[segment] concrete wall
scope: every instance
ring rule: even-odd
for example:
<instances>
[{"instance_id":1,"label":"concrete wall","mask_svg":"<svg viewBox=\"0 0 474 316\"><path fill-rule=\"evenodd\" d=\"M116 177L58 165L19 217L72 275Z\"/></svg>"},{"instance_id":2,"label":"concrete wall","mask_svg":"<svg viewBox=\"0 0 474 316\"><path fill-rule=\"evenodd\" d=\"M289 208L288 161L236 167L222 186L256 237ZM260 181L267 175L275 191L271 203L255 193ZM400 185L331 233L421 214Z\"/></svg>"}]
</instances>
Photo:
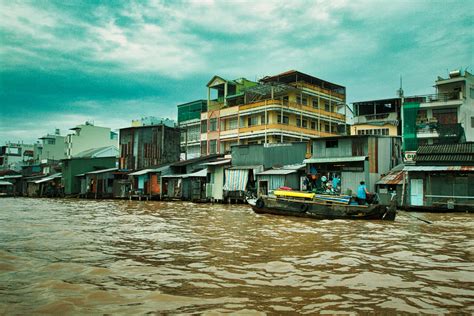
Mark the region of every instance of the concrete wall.
<instances>
[{"instance_id":1,"label":"concrete wall","mask_svg":"<svg viewBox=\"0 0 474 316\"><path fill-rule=\"evenodd\" d=\"M111 130L110 128L90 125L78 125L75 134L68 135L65 139L66 147L66 157L70 158L83 151L95 148L105 147L109 146L113 146L117 147L118 139L112 137Z\"/></svg>"}]
</instances>

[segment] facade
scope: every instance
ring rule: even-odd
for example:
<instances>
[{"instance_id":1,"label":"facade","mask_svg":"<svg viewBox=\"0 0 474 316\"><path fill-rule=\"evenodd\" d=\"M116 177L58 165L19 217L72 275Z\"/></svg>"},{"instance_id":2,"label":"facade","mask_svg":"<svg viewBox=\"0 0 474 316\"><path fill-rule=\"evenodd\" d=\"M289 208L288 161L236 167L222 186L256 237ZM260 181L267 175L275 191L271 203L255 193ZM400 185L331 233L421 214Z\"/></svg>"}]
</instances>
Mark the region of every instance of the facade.
<instances>
[{"instance_id":1,"label":"facade","mask_svg":"<svg viewBox=\"0 0 474 316\"><path fill-rule=\"evenodd\" d=\"M60 130L56 129L54 134L48 134L40 138L39 138L42 142L39 152L37 156L37 160L41 161L48 160L58 161L66 158L66 150L65 137L60 135Z\"/></svg>"},{"instance_id":2,"label":"facade","mask_svg":"<svg viewBox=\"0 0 474 316\"><path fill-rule=\"evenodd\" d=\"M386 99L366 101L356 102L353 103L354 117L354 123L351 127L351 135L374 135L397 136L401 136L401 98L393 98L391 99Z\"/></svg>"},{"instance_id":3,"label":"facade","mask_svg":"<svg viewBox=\"0 0 474 316\"><path fill-rule=\"evenodd\" d=\"M77 154L75 157L62 160L62 172L64 191L65 195L81 194L81 176L88 172L118 167L117 166L117 161L118 151L115 146L110 146L82 152Z\"/></svg>"},{"instance_id":4,"label":"facade","mask_svg":"<svg viewBox=\"0 0 474 316\"><path fill-rule=\"evenodd\" d=\"M404 178L406 190L403 206L413 209L474 211L474 142L468 142L459 144L449 144L427 145L419 146L414 159L416 165L407 165L403 170L405 173Z\"/></svg>"},{"instance_id":5,"label":"facade","mask_svg":"<svg viewBox=\"0 0 474 316\"><path fill-rule=\"evenodd\" d=\"M402 115L403 115L403 139L405 151L416 151L419 146L424 145L457 143L465 141L474 141L474 76L468 72L454 71L449 74L449 78L443 78L439 77L435 82L436 93L431 95L408 97L404 99Z\"/></svg>"},{"instance_id":6,"label":"facade","mask_svg":"<svg viewBox=\"0 0 474 316\"><path fill-rule=\"evenodd\" d=\"M139 170L179 161L180 151L180 133L178 127L170 127L163 124L158 125L131 127L120 129L120 153L119 168L127 170Z\"/></svg>"},{"instance_id":7,"label":"facade","mask_svg":"<svg viewBox=\"0 0 474 316\"><path fill-rule=\"evenodd\" d=\"M32 144L15 143L7 142L5 146L0 146L0 170L7 170L9 169L17 171L21 171L22 167L26 165L32 164L34 160L34 150L35 146Z\"/></svg>"},{"instance_id":8,"label":"facade","mask_svg":"<svg viewBox=\"0 0 474 316\"><path fill-rule=\"evenodd\" d=\"M182 158L185 160L196 158L201 155L201 113L207 112L207 100L197 100L194 101L178 105L178 123L181 133L181 139L180 141Z\"/></svg>"},{"instance_id":9,"label":"facade","mask_svg":"<svg viewBox=\"0 0 474 316\"><path fill-rule=\"evenodd\" d=\"M308 140L314 137L333 136L345 133L346 124L345 115L337 112L344 105L346 100L345 87L293 70L278 75L265 77L257 83L244 79L240 79L229 81L215 75L207 84L208 90L207 111L201 114L201 154L231 153L231 145L275 143L282 143ZM217 92L217 97L211 99L212 92Z\"/></svg>"},{"instance_id":10,"label":"facade","mask_svg":"<svg viewBox=\"0 0 474 316\"><path fill-rule=\"evenodd\" d=\"M329 180L337 175L340 179L341 193L355 192L359 185L360 181L365 181L368 190L374 193L376 182L393 168L402 162L401 151L401 138L392 136L358 135L357 136L331 137L313 139L312 157L304 161L307 165L307 173L316 180L320 179L324 176Z\"/></svg>"},{"instance_id":11,"label":"facade","mask_svg":"<svg viewBox=\"0 0 474 316\"><path fill-rule=\"evenodd\" d=\"M70 129L74 132L66 136L65 141L66 158L71 158L86 150L104 147L113 146L117 147L118 141L117 134L109 128L96 126L89 122L84 123L86 124L82 124Z\"/></svg>"}]
</instances>

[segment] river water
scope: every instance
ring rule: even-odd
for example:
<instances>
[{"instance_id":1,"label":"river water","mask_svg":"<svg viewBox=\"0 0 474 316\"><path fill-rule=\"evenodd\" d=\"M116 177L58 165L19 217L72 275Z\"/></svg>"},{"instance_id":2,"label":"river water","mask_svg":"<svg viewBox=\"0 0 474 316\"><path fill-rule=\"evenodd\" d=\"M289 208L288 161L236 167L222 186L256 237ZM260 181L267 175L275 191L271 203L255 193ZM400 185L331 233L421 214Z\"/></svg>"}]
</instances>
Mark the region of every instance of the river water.
<instances>
[{"instance_id":1,"label":"river water","mask_svg":"<svg viewBox=\"0 0 474 316\"><path fill-rule=\"evenodd\" d=\"M434 222L428 225L401 212L395 222L371 221L316 221L307 219L254 214L247 205L218 205L171 202L108 201L54 199L2 198L0 202L0 314L97 314L196 313L210 315L225 313L248 314L305 314L342 313L365 314L435 313L474 314L474 214L409 214Z\"/></svg>"}]
</instances>

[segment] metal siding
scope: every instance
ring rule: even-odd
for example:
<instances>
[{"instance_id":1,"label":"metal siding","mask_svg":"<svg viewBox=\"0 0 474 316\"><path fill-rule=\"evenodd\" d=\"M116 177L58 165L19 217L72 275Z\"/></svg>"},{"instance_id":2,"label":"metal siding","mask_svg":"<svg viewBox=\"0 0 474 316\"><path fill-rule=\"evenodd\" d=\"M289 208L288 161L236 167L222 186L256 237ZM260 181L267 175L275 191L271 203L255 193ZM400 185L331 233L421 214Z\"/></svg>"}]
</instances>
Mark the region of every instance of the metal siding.
<instances>
[{"instance_id":1,"label":"metal siding","mask_svg":"<svg viewBox=\"0 0 474 316\"><path fill-rule=\"evenodd\" d=\"M364 172L343 172L345 171L341 172L341 191L342 193L346 193L347 189L348 189L352 190L352 194L356 194L360 181L363 181L365 177Z\"/></svg>"}]
</instances>

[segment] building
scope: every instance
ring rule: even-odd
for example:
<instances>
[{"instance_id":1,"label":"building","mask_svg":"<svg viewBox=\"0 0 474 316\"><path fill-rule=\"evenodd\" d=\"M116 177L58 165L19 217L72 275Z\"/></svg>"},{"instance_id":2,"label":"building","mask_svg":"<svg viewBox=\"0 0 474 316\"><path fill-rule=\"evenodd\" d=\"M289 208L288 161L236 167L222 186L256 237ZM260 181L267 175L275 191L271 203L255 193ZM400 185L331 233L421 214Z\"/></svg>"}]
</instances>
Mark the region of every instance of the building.
<instances>
[{"instance_id":1,"label":"building","mask_svg":"<svg viewBox=\"0 0 474 316\"><path fill-rule=\"evenodd\" d=\"M263 195L268 195L270 191L276 190L283 187L288 188L299 191L303 190L303 186L304 180L306 176L305 170L306 164L296 164L294 165L289 165L278 168L270 169L256 174L257 184L257 188L258 196Z\"/></svg>"},{"instance_id":2,"label":"building","mask_svg":"<svg viewBox=\"0 0 474 316\"><path fill-rule=\"evenodd\" d=\"M45 160L49 160L58 161L66 158L66 149L65 136L60 136L60 130L56 129L54 134L48 134L38 139L42 141L37 157L38 162L41 162Z\"/></svg>"},{"instance_id":3,"label":"building","mask_svg":"<svg viewBox=\"0 0 474 316\"><path fill-rule=\"evenodd\" d=\"M147 116L149 117L144 117L138 120L132 120L132 124L131 125L132 127L147 126L158 125L163 124L169 127L175 127L177 123L173 120L166 118L160 118L152 116Z\"/></svg>"},{"instance_id":4,"label":"building","mask_svg":"<svg viewBox=\"0 0 474 316\"><path fill-rule=\"evenodd\" d=\"M206 185L206 198L212 202L224 202L224 192L225 170L231 166L231 159L220 159L215 161L204 163L203 165L207 167L207 177L208 177Z\"/></svg>"},{"instance_id":5,"label":"building","mask_svg":"<svg viewBox=\"0 0 474 316\"><path fill-rule=\"evenodd\" d=\"M62 160L62 172L64 192L67 195L81 194L81 178L85 173L98 170L114 168L117 167L117 161L118 151L115 146L109 146L85 151L77 154L74 157Z\"/></svg>"},{"instance_id":6,"label":"building","mask_svg":"<svg viewBox=\"0 0 474 316\"><path fill-rule=\"evenodd\" d=\"M194 101L178 105L178 123L181 133L181 142L180 140L182 158L185 160L196 158L200 156L201 152L201 113L207 112L207 100L197 100Z\"/></svg>"},{"instance_id":7,"label":"building","mask_svg":"<svg viewBox=\"0 0 474 316\"><path fill-rule=\"evenodd\" d=\"M406 190L403 206L407 207L411 209L472 211L474 210L474 142L468 142L459 144L448 144L426 145L419 146L414 159L416 165L407 165L403 170L405 173L404 178Z\"/></svg>"},{"instance_id":8,"label":"building","mask_svg":"<svg viewBox=\"0 0 474 316\"><path fill-rule=\"evenodd\" d=\"M345 87L293 70L278 75L264 77L257 83L242 78L230 81L218 76L214 76L207 85L208 90L207 111L201 114L201 154L230 153L232 145L245 144L280 143L308 140L315 137L334 136L345 133L346 127L345 115L338 113L338 109L343 108L346 100ZM217 94L216 98L210 99L213 94Z\"/></svg>"},{"instance_id":9,"label":"building","mask_svg":"<svg viewBox=\"0 0 474 316\"><path fill-rule=\"evenodd\" d=\"M120 153L119 168L127 170L139 170L179 161L180 157L180 132L178 127L170 127L163 124L158 125L142 126L124 128L120 129L120 139L119 143L120 149Z\"/></svg>"},{"instance_id":10,"label":"building","mask_svg":"<svg viewBox=\"0 0 474 316\"><path fill-rule=\"evenodd\" d=\"M65 141L66 158L71 158L84 151L97 148L113 146L117 147L118 143L118 135L109 128L96 126L90 122L86 122L71 129L73 133L66 136Z\"/></svg>"},{"instance_id":11,"label":"building","mask_svg":"<svg viewBox=\"0 0 474 316\"><path fill-rule=\"evenodd\" d=\"M375 192L375 183L393 168L402 162L401 153L401 138L394 136L364 135L357 135L355 136L329 137L313 139L312 157L303 161L307 166L307 172L316 181L324 177L329 180L337 175L341 180L340 184L342 193L349 193L348 190L355 192L359 185L360 181L365 181L368 191Z\"/></svg>"},{"instance_id":12,"label":"building","mask_svg":"<svg viewBox=\"0 0 474 316\"><path fill-rule=\"evenodd\" d=\"M307 146L307 142L295 142L291 143L283 143L254 144L244 145L232 146L232 167L225 169L224 199L229 200L244 200L247 194L257 195L258 186L257 179L257 175L266 170L273 168L280 168L286 165L301 164L306 156Z\"/></svg>"},{"instance_id":13,"label":"building","mask_svg":"<svg viewBox=\"0 0 474 316\"><path fill-rule=\"evenodd\" d=\"M353 104L354 118L354 123L351 127L351 135L376 135L401 136L401 98L393 98L391 99L386 99L355 102Z\"/></svg>"},{"instance_id":14,"label":"building","mask_svg":"<svg viewBox=\"0 0 474 316\"><path fill-rule=\"evenodd\" d=\"M418 146L425 145L457 143L467 141L474 141L474 76L468 72L457 70L449 73L449 78L443 78L439 77L435 82L435 94L420 96L407 97L404 99L402 115L403 127L403 140L405 152L413 152L417 150Z\"/></svg>"},{"instance_id":15,"label":"building","mask_svg":"<svg viewBox=\"0 0 474 316\"><path fill-rule=\"evenodd\" d=\"M26 165L32 164L34 160L34 150L35 146L32 144L15 143L7 142L5 146L0 146L0 170L10 170L21 171L22 167Z\"/></svg>"}]
</instances>

